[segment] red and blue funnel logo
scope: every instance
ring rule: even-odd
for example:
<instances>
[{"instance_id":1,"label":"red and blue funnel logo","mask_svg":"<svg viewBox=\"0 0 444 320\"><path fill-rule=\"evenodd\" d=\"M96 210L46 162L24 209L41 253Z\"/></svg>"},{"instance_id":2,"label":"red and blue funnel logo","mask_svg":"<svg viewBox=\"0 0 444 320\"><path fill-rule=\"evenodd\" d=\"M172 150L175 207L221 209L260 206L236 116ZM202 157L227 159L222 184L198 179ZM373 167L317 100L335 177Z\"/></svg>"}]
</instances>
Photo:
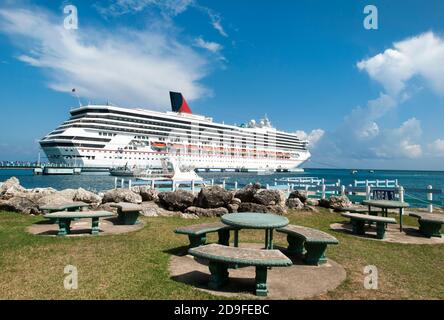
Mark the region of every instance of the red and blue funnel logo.
<instances>
[{"instance_id":1,"label":"red and blue funnel logo","mask_svg":"<svg viewBox=\"0 0 444 320\"><path fill-rule=\"evenodd\" d=\"M184 98L182 94L178 92L170 92L170 97L171 101L172 111L182 113L187 113L192 114L192 112Z\"/></svg>"}]
</instances>

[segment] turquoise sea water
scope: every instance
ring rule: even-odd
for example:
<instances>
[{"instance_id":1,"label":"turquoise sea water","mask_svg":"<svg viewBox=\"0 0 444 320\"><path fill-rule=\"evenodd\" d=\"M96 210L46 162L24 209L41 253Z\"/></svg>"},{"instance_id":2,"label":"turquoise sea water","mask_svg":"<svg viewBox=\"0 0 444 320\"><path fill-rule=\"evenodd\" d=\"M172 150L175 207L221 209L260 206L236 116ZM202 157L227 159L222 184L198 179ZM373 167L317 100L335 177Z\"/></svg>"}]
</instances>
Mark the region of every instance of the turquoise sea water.
<instances>
[{"instance_id":1,"label":"turquoise sea water","mask_svg":"<svg viewBox=\"0 0 444 320\"><path fill-rule=\"evenodd\" d=\"M229 172L215 173L199 173L204 179L214 179L218 181L226 180L228 183L237 181L240 186L253 182L259 182L263 185L268 184L272 185L276 179L300 176L324 178L327 183L332 183L340 179L342 184L346 185L353 184L354 180L371 180L398 179L399 184L407 188L425 188L429 185L432 185L434 189L442 190L444 186L444 171L407 171L385 170L375 170L373 173L368 170L359 170L354 175L350 169L305 169L304 173L277 173L269 175L262 175L255 173L233 173ZM114 177L102 174L93 174L87 173L75 176L34 176L31 170L0 170L0 181L3 181L12 176L18 177L22 185L27 188L44 187L51 187L59 190L69 188L77 188L81 187L93 191L103 191L114 187ZM425 199L426 195L414 193L413 196ZM433 200L443 200L442 195L435 195Z\"/></svg>"}]
</instances>

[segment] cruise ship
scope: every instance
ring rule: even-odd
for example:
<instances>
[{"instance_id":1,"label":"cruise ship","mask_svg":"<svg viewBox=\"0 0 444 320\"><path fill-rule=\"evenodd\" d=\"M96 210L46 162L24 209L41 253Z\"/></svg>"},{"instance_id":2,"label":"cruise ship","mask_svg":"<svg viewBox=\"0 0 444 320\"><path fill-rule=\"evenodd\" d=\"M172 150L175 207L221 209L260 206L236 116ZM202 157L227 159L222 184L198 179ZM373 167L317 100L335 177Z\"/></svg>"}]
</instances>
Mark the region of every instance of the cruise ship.
<instances>
[{"instance_id":1,"label":"cruise ship","mask_svg":"<svg viewBox=\"0 0 444 320\"><path fill-rule=\"evenodd\" d=\"M154 167L161 167L161 161L167 157L179 163L181 167L199 170L216 171L293 171L310 158L310 154L307 148L308 142L291 133L287 133L273 128L266 117L258 122L252 120L242 125L230 125L213 122L212 118L192 113L190 108L181 93L170 92L172 111L162 112L139 109L131 109L107 105L88 105L70 110L70 118L43 138L39 142L50 163L89 168L113 168L121 166Z\"/></svg>"}]
</instances>

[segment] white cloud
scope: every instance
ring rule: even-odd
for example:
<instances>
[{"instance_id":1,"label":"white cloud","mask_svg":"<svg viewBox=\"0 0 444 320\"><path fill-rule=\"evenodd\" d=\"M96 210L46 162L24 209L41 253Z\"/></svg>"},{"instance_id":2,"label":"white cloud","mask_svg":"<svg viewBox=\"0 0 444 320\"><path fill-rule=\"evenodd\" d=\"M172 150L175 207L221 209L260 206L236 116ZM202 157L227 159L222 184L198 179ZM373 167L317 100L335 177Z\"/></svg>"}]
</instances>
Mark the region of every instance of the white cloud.
<instances>
[{"instance_id":1,"label":"white cloud","mask_svg":"<svg viewBox=\"0 0 444 320\"><path fill-rule=\"evenodd\" d=\"M436 140L429 144L428 147L429 151L430 151L432 156L444 156L444 139L436 139Z\"/></svg>"},{"instance_id":2,"label":"white cloud","mask_svg":"<svg viewBox=\"0 0 444 320\"><path fill-rule=\"evenodd\" d=\"M113 16L123 15L131 13L137 13L149 8L155 7L160 9L164 14L168 15L175 16L187 10L194 2L194 0L114 0L106 2L108 3L104 5L103 2L97 2L95 6L101 14L106 15L115 15Z\"/></svg>"},{"instance_id":3,"label":"white cloud","mask_svg":"<svg viewBox=\"0 0 444 320\"><path fill-rule=\"evenodd\" d=\"M202 37L198 37L200 38L195 39L195 46L205 49L211 51L209 52L218 53L224 47L218 43L209 41L205 41Z\"/></svg>"},{"instance_id":4,"label":"white cloud","mask_svg":"<svg viewBox=\"0 0 444 320\"><path fill-rule=\"evenodd\" d=\"M18 59L32 66L44 69L49 75L49 87L60 92L71 92L71 88L76 88L79 95L102 102L106 100L124 106L143 106L155 109L168 109L169 101L168 90L182 91L189 101L197 99L210 93L200 82L208 73L208 58L189 47L176 40L174 34L160 31L117 29L113 30L88 28L82 24L77 31L64 29L61 19L41 10L11 9L0 9L0 32L8 34L23 52Z\"/></svg>"},{"instance_id":5,"label":"white cloud","mask_svg":"<svg viewBox=\"0 0 444 320\"><path fill-rule=\"evenodd\" d=\"M221 36L228 37L228 35L225 31L222 25L221 21L221 17L217 14L213 13L212 11L208 11L209 16L211 21L211 23L215 30L217 30Z\"/></svg>"},{"instance_id":6,"label":"white cloud","mask_svg":"<svg viewBox=\"0 0 444 320\"><path fill-rule=\"evenodd\" d=\"M222 18L221 18L220 14L209 8L201 5L195 0L110 0L104 3L98 1L95 5L97 9L102 15L107 16L109 15L116 16L135 13L138 13L150 8L157 8L166 16L175 16L184 12L190 8L194 8L202 12L207 15L213 28L223 37L229 37L221 23Z\"/></svg>"},{"instance_id":7,"label":"white cloud","mask_svg":"<svg viewBox=\"0 0 444 320\"><path fill-rule=\"evenodd\" d=\"M423 151L435 150L436 154L440 154L441 148L444 148L444 141L439 139L428 145L423 142L421 123L415 117L403 122L398 128L385 128L380 124L386 116L418 91L418 86L428 88L440 95L444 95L444 39L432 32L428 32L394 43L392 47L370 58L361 60L356 64L359 70L367 72L370 78L381 84L384 89L376 99L371 100L363 107L356 107L344 119L335 130L326 133L317 146L318 156L338 165L343 166L340 162L352 163L359 163L363 161L399 161L403 159L423 159L430 154Z\"/></svg>"},{"instance_id":8,"label":"white cloud","mask_svg":"<svg viewBox=\"0 0 444 320\"><path fill-rule=\"evenodd\" d=\"M432 32L427 32L393 44L393 48L388 49L383 52L375 56L361 61L356 64L358 68L367 72L371 78L381 83L385 89L387 93L395 97L407 89L410 80L418 77L425 81L434 91L440 94L444 94L444 39L440 37Z\"/></svg>"},{"instance_id":9,"label":"white cloud","mask_svg":"<svg viewBox=\"0 0 444 320\"><path fill-rule=\"evenodd\" d=\"M325 131L321 129L315 129L308 133L307 132L300 130L296 131L295 134L302 140L307 140L309 143L310 148L315 148L315 147L319 141L320 140L321 140L325 133Z\"/></svg>"},{"instance_id":10,"label":"white cloud","mask_svg":"<svg viewBox=\"0 0 444 320\"><path fill-rule=\"evenodd\" d=\"M376 156L384 158L400 158L404 157L409 158L417 158L423 155L422 147L419 143L422 133L420 121L415 118L411 118L403 123L399 128L393 129L388 129L381 133L381 136L376 139L372 148L375 152Z\"/></svg>"}]
</instances>

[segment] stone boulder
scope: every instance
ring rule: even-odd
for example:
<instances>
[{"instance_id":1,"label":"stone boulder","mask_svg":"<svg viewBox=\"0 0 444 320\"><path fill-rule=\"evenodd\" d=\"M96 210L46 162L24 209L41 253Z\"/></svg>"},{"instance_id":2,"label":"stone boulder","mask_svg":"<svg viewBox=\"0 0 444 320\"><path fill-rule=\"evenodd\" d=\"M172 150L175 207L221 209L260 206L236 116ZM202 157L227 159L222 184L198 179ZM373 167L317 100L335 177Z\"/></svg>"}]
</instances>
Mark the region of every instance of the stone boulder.
<instances>
[{"instance_id":1,"label":"stone boulder","mask_svg":"<svg viewBox=\"0 0 444 320\"><path fill-rule=\"evenodd\" d=\"M306 205L311 206L318 206L319 204L319 199L307 198L306 202L305 203Z\"/></svg>"},{"instance_id":2,"label":"stone boulder","mask_svg":"<svg viewBox=\"0 0 444 320\"><path fill-rule=\"evenodd\" d=\"M106 192L103 197L102 202L103 203L116 202L125 202L138 204L142 202L142 197L139 195L128 189L114 189Z\"/></svg>"},{"instance_id":3,"label":"stone boulder","mask_svg":"<svg viewBox=\"0 0 444 320\"><path fill-rule=\"evenodd\" d=\"M293 199L295 198L299 199L302 203L305 203L307 200L308 199L307 194L305 191L299 190L293 190L289 195L289 199Z\"/></svg>"},{"instance_id":4,"label":"stone boulder","mask_svg":"<svg viewBox=\"0 0 444 320\"><path fill-rule=\"evenodd\" d=\"M210 187L205 187L201 189L197 197L197 203L196 201L197 206L205 209L225 207L231 202L232 198L232 193L219 186L208 186Z\"/></svg>"},{"instance_id":5,"label":"stone boulder","mask_svg":"<svg viewBox=\"0 0 444 320\"><path fill-rule=\"evenodd\" d=\"M38 206L38 207L53 206L59 206L73 201L73 199L64 197L63 193L58 192L56 193L47 195L39 198L36 202Z\"/></svg>"},{"instance_id":6,"label":"stone boulder","mask_svg":"<svg viewBox=\"0 0 444 320\"><path fill-rule=\"evenodd\" d=\"M227 205L227 210L228 208L229 213L237 213L239 208L239 204L237 204L231 203Z\"/></svg>"},{"instance_id":7,"label":"stone boulder","mask_svg":"<svg viewBox=\"0 0 444 320\"><path fill-rule=\"evenodd\" d=\"M272 213L282 215L286 213L286 211L282 206L278 205L270 205L268 206L255 203L247 202L243 202L239 205L238 212L247 212L268 213Z\"/></svg>"},{"instance_id":8,"label":"stone boulder","mask_svg":"<svg viewBox=\"0 0 444 320\"><path fill-rule=\"evenodd\" d=\"M183 211L187 208L194 205L195 197L193 193L189 191L179 189L179 190L172 191L162 192L158 194L159 203L167 209L172 211L176 210Z\"/></svg>"},{"instance_id":9,"label":"stone boulder","mask_svg":"<svg viewBox=\"0 0 444 320\"><path fill-rule=\"evenodd\" d=\"M50 188L36 188L28 190L27 191L27 192L23 195L35 202L38 202L42 197L49 196L56 194L58 192L56 189Z\"/></svg>"},{"instance_id":10,"label":"stone boulder","mask_svg":"<svg viewBox=\"0 0 444 320\"><path fill-rule=\"evenodd\" d=\"M351 201L349 200L347 196L343 195L341 196L331 196L329 199L329 207L331 208L346 207L350 207L353 205Z\"/></svg>"},{"instance_id":11,"label":"stone boulder","mask_svg":"<svg viewBox=\"0 0 444 320\"><path fill-rule=\"evenodd\" d=\"M0 210L7 211L22 213L27 214L37 214L39 213L38 204L31 200L26 197L18 196L7 199L9 200L0 201Z\"/></svg>"},{"instance_id":12,"label":"stone boulder","mask_svg":"<svg viewBox=\"0 0 444 320\"><path fill-rule=\"evenodd\" d=\"M74 201L78 201L83 202L90 204L100 204L102 201L102 197L92 192L86 190L82 188L79 188L75 194L73 198Z\"/></svg>"},{"instance_id":13,"label":"stone boulder","mask_svg":"<svg viewBox=\"0 0 444 320\"><path fill-rule=\"evenodd\" d=\"M240 205L242 201L241 200L237 198L233 198L230 202L230 204L236 205Z\"/></svg>"},{"instance_id":14,"label":"stone boulder","mask_svg":"<svg viewBox=\"0 0 444 320\"><path fill-rule=\"evenodd\" d=\"M139 205L142 207L142 212L140 213L144 216L149 217L154 217L163 216L167 217L174 216L180 216L181 212L179 211L170 211L164 208L157 203L153 201L148 201L150 202L143 202Z\"/></svg>"},{"instance_id":15,"label":"stone boulder","mask_svg":"<svg viewBox=\"0 0 444 320\"><path fill-rule=\"evenodd\" d=\"M158 193L160 193L156 190L146 186L137 186L132 188L132 191L138 194L142 197L142 201L146 202L153 201L157 201L158 199Z\"/></svg>"},{"instance_id":16,"label":"stone boulder","mask_svg":"<svg viewBox=\"0 0 444 320\"><path fill-rule=\"evenodd\" d=\"M258 183L254 183L256 184L251 184L239 190L235 193L234 198L240 199L243 202L253 202L253 198L257 191L260 190L261 185Z\"/></svg>"},{"instance_id":17,"label":"stone boulder","mask_svg":"<svg viewBox=\"0 0 444 320\"><path fill-rule=\"evenodd\" d=\"M228 209L224 207L214 208L204 208L193 206L189 207L185 210L185 213L190 214L192 214L201 217L219 217L225 214L229 213Z\"/></svg>"},{"instance_id":18,"label":"stone boulder","mask_svg":"<svg viewBox=\"0 0 444 320\"><path fill-rule=\"evenodd\" d=\"M76 189L63 189L65 190L58 191L57 194L61 197L66 198L64 199L69 199L70 201L74 201L74 198L78 190Z\"/></svg>"},{"instance_id":19,"label":"stone boulder","mask_svg":"<svg viewBox=\"0 0 444 320\"><path fill-rule=\"evenodd\" d=\"M286 204L289 209L293 209L300 210L304 208L304 203L298 198L289 198L288 200L287 198Z\"/></svg>"},{"instance_id":20,"label":"stone boulder","mask_svg":"<svg viewBox=\"0 0 444 320\"><path fill-rule=\"evenodd\" d=\"M318 204L318 206L325 208L330 208L330 203L329 199L319 199Z\"/></svg>"},{"instance_id":21,"label":"stone boulder","mask_svg":"<svg viewBox=\"0 0 444 320\"><path fill-rule=\"evenodd\" d=\"M0 197L9 198L13 197L15 194L20 193L26 192L26 189L20 185L20 181L15 177L11 177L1 184L0 189Z\"/></svg>"},{"instance_id":22,"label":"stone boulder","mask_svg":"<svg viewBox=\"0 0 444 320\"><path fill-rule=\"evenodd\" d=\"M282 201L282 197L283 198L280 191L279 190L275 190L259 189L253 196L252 202L263 205L267 206L270 205L284 205L285 203L285 199L283 203Z\"/></svg>"}]
</instances>

